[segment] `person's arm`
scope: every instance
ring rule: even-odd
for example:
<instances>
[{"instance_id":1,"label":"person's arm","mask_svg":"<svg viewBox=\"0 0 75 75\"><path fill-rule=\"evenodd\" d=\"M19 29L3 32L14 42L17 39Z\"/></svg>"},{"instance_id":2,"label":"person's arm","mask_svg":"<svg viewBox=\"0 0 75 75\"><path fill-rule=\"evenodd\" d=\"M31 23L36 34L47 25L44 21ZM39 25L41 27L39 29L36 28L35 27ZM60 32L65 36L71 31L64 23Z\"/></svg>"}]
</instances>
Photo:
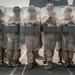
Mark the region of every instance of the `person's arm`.
<instances>
[{"instance_id":1,"label":"person's arm","mask_svg":"<svg viewBox=\"0 0 75 75\"><path fill-rule=\"evenodd\" d=\"M49 20L55 16L53 15L49 15L47 18L46 16L42 17L41 22L42 24L46 24L48 21Z\"/></svg>"},{"instance_id":2,"label":"person's arm","mask_svg":"<svg viewBox=\"0 0 75 75\"><path fill-rule=\"evenodd\" d=\"M10 17L12 18L9 18L8 23L9 25L14 24L16 25L21 23L21 21L19 19L18 21L14 20L14 17Z\"/></svg>"},{"instance_id":3,"label":"person's arm","mask_svg":"<svg viewBox=\"0 0 75 75\"><path fill-rule=\"evenodd\" d=\"M41 18L41 21L42 25L46 24L49 18L49 17L46 18L45 16Z\"/></svg>"}]
</instances>

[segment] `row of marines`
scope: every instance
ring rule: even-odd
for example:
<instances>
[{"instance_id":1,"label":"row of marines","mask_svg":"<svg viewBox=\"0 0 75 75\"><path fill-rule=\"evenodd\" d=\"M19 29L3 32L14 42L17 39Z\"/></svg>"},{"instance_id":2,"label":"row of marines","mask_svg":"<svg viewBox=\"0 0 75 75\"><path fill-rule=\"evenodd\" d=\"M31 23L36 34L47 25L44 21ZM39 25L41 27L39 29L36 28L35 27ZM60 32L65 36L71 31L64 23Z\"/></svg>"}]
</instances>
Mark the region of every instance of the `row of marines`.
<instances>
[{"instance_id":1,"label":"row of marines","mask_svg":"<svg viewBox=\"0 0 75 75\"><path fill-rule=\"evenodd\" d=\"M53 66L52 65L52 59L54 55L54 51L56 44L57 40L58 41L59 51L59 58L60 56L59 61L61 63L63 58L64 62L63 66L65 67L69 66L69 65L73 67L74 65L73 59L75 43L74 41L75 35L74 31L75 19L73 15L72 14L72 10L70 6L68 6L64 7L64 14L62 19L61 20L56 17L56 13L54 11L54 5L50 3L46 5L46 14L41 18L37 13L37 11L35 7L36 6L30 5L27 10L29 15L24 19L25 25L25 27L29 27L33 29L27 29L25 28L26 30L24 32L25 36L25 40L27 51L26 56L27 54L28 69L30 69L34 68L34 66L38 63L34 60L37 58L38 54L37 54L39 50L41 47L38 46L41 41L39 41L39 39L40 33L43 37L44 53L44 55L45 59L44 64L48 64L45 67L49 70L51 70ZM5 56L4 52L8 53L7 54L8 62L8 66L16 66L17 64L21 64L19 60L21 52L21 50L19 46L19 34L18 30L19 32L21 22L20 17L20 11L21 11L19 7L17 6L16 8L15 6L13 10L14 14L8 21L9 28L10 27L11 27L7 32L7 45L6 49L4 48L2 42L3 44L3 33L1 29L0 32L0 52L1 60L0 64L3 65L4 61L4 54ZM3 24L4 24L4 21L2 17L3 17L3 13L1 9L0 12L0 23ZM69 31L64 30L65 31L61 32L63 30L62 28L63 25L64 29L65 29L67 25L69 30ZM43 28L39 30L40 29L38 27ZM42 32L38 32L41 30L42 30ZM16 28L17 26L17 29L14 29ZM70 27L73 26L72 28ZM14 26L15 28L13 28ZM24 27L22 28L24 29ZM42 27L41 26L42 24ZM33 28L34 27L36 28ZM12 30L13 29L13 32Z\"/></svg>"}]
</instances>

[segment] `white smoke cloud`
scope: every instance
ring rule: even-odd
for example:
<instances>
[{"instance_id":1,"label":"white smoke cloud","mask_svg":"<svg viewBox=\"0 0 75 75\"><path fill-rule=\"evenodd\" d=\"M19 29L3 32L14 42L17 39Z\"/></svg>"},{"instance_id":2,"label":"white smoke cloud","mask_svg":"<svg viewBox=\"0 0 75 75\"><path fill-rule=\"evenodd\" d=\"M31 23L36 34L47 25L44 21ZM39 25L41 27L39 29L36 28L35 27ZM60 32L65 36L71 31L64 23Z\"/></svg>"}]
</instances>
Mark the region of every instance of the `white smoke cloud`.
<instances>
[{"instance_id":1,"label":"white smoke cloud","mask_svg":"<svg viewBox=\"0 0 75 75\"><path fill-rule=\"evenodd\" d=\"M11 7L18 6L23 7L27 7L29 4L30 0L0 0L0 6Z\"/></svg>"}]
</instances>

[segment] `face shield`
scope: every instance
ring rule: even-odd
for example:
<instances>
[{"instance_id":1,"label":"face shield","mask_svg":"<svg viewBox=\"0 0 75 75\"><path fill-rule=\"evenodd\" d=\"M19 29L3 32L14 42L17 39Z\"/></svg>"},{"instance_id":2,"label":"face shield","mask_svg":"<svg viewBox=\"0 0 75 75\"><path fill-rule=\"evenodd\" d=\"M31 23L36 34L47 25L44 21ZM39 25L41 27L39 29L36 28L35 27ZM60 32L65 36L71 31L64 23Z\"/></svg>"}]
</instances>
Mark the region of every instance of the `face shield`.
<instances>
[{"instance_id":1,"label":"face shield","mask_svg":"<svg viewBox=\"0 0 75 75\"><path fill-rule=\"evenodd\" d=\"M14 22L19 23L21 23L21 17L20 13L21 11L19 7L13 7L15 8L7 7L6 6L5 12L6 22L7 24L10 23Z\"/></svg>"},{"instance_id":2,"label":"face shield","mask_svg":"<svg viewBox=\"0 0 75 75\"><path fill-rule=\"evenodd\" d=\"M64 8L64 16L70 16L72 11L72 8L68 6L67 6L65 7Z\"/></svg>"},{"instance_id":3,"label":"face shield","mask_svg":"<svg viewBox=\"0 0 75 75\"><path fill-rule=\"evenodd\" d=\"M35 7L32 5L31 4L28 8L28 10L27 10L29 18L31 18L31 19L36 17L37 16L37 12Z\"/></svg>"},{"instance_id":4,"label":"face shield","mask_svg":"<svg viewBox=\"0 0 75 75\"><path fill-rule=\"evenodd\" d=\"M13 11L15 16L19 16L20 14L21 9L17 6L13 8Z\"/></svg>"},{"instance_id":5,"label":"face shield","mask_svg":"<svg viewBox=\"0 0 75 75\"><path fill-rule=\"evenodd\" d=\"M49 12L54 10L54 5L52 4L47 4L46 6L46 10Z\"/></svg>"}]
</instances>

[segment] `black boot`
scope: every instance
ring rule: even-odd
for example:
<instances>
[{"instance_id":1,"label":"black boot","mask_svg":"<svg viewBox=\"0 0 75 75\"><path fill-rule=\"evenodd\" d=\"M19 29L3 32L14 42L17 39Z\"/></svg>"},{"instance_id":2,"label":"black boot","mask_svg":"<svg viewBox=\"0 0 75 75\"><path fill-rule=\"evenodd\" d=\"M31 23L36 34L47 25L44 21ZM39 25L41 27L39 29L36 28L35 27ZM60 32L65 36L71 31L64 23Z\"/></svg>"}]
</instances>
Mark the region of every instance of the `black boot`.
<instances>
[{"instance_id":1,"label":"black boot","mask_svg":"<svg viewBox=\"0 0 75 75\"><path fill-rule=\"evenodd\" d=\"M33 69L33 65L34 67L33 63L30 63L27 68L29 69L27 70L29 70Z\"/></svg>"},{"instance_id":2,"label":"black boot","mask_svg":"<svg viewBox=\"0 0 75 75\"><path fill-rule=\"evenodd\" d=\"M46 67L47 70L51 70L53 68L52 63L52 61L49 61L47 66Z\"/></svg>"},{"instance_id":3,"label":"black boot","mask_svg":"<svg viewBox=\"0 0 75 75\"><path fill-rule=\"evenodd\" d=\"M16 61L17 60L13 60L12 64L12 68L13 67L17 66Z\"/></svg>"}]
</instances>

